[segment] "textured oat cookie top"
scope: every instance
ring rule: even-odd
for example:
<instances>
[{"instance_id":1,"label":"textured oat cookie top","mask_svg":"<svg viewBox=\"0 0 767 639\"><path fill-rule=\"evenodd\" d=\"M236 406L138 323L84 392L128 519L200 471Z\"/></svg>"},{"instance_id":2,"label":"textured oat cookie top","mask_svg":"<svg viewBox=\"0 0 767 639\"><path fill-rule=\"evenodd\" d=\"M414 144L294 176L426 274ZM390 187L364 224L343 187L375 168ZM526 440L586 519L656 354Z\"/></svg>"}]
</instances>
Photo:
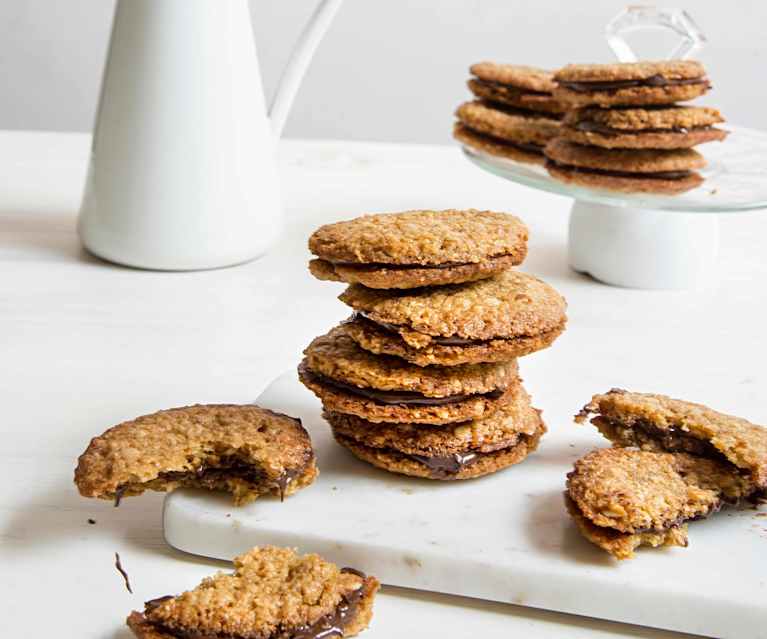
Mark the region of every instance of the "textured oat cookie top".
<instances>
[{"instance_id":1,"label":"textured oat cookie top","mask_svg":"<svg viewBox=\"0 0 767 639\"><path fill-rule=\"evenodd\" d=\"M309 248L312 253L323 259L333 262L421 265L439 265L447 263L477 263L493 257L517 253L527 243L528 231L524 223L513 215L498 212L471 210L446 210L442 211L417 210L398 213L365 215L352 220L326 225L315 231L309 239Z\"/></svg>"},{"instance_id":2,"label":"textured oat cookie top","mask_svg":"<svg viewBox=\"0 0 767 639\"><path fill-rule=\"evenodd\" d=\"M658 75L671 80L684 79L692 79L705 76L705 70L701 62L689 60L674 60L670 61L600 64L570 64L561 69L554 74L554 80L568 82L597 82L619 80L643 80Z\"/></svg>"},{"instance_id":3,"label":"textured oat cookie top","mask_svg":"<svg viewBox=\"0 0 767 639\"><path fill-rule=\"evenodd\" d=\"M268 474L277 477L287 470L304 467L314 457L309 436L299 420L251 405L198 405L165 410L122 423L93 438L85 452L80 457L75 473L75 481L82 496L99 497L113 495L122 485L149 482L166 472L196 472L212 454L216 458L231 456L256 465Z\"/></svg>"},{"instance_id":4,"label":"textured oat cookie top","mask_svg":"<svg viewBox=\"0 0 767 639\"><path fill-rule=\"evenodd\" d=\"M528 274L515 271L507 271L492 278L476 282L430 289L423 289L402 294L373 290L355 285L351 286L338 298L356 310L363 311L374 321L409 327L414 331L434 336L456 336L467 339L511 338L526 335L536 335L562 326L565 321L566 300L549 285Z\"/></svg>"},{"instance_id":5,"label":"textured oat cookie top","mask_svg":"<svg viewBox=\"0 0 767 639\"><path fill-rule=\"evenodd\" d=\"M762 488L767 487L767 428L740 418L720 413L702 405L670 398L662 395L635 393L614 389L608 393L595 395L578 416L578 421L584 421L591 414L597 414L619 428L611 433L624 441L626 445L639 445L649 450L664 450L664 439L672 435L680 435L709 443L731 463L750 473L753 481ZM655 437L643 438L641 443L631 429L642 422L649 424L658 431Z\"/></svg>"},{"instance_id":6,"label":"textured oat cookie top","mask_svg":"<svg viewBox=\"0 0 767 639\"><path fill-rule=\"evenodd\" d=\"M694 170L705 167L706 162L703 156L695 150L687 148L666 150L644 149L607 149L580 145L558 138L549 142L545 149L546 156L560 164L601 170L645 173Z\"/></svg>"},{"instance_id":7,"label":"textured oat cookie top","mask_svg":"<svg viewBox=\"0 0 767 639\"><path fill-rule=\"evenodd\" d=\"M613 448L593 451L577 461L567 480L568 493L585 516L596 525L630 533L648 530L661 530L693 518L705 516L719 508L723 499L734 500L750 495L753 491L752 483L719 462L681 453L657 453L624 448Z\"/></svg>"},{"instance_id":8,"label":"textured oat cookie top","mask_svg":"<svg viewBox=\"0 0 767 639\"><path fill-rule=\"evenodd\" d=\"M554 89L553 72L538 68L524 65L506 64L485 61L471 65L470 70L471 74L482 80L506 84L536 92L550 92Z\"/></svg>"},{"instance_id":9,"label":"textured oat cookie top","mask_svg":"<svg viewBox=\"0 0 767 639\"><path fill-rule=\"evenodd\" d=\"M373 354L363 349L338 326L327 334L316 338L305 350L307 367L313 372L347 384L363 388L415 392L431 397L441 397L463 394L482 394L507 387L517 380L518 370L516 360L497 363L479 364L469 364L451 367L432 366L420 367L393 356Z\"/></svg>"},{"instance_id":10,"label":"textured oat cookie top","mask_svg":"<svg viewBox=\"0 0 767 639\"><path fill-rule=\"evenodd\" d=\"M146 619L176 633L186 632L193 636L283 637L282 631L310 625L324 616L333 614L344 598L366 586L366 580L356 574L340 571L338 567L315 554L300 556L289 548L263 547L254 549L234 559L235 574L218 574L205 580L196 588L147 608Z\"/></svg>"},{"instance_id":11,"label":"textured oat cookie top","mask_svg":"<svg viewBox=\"0 0 767 639\"><path fill-rule=\"evenodd\" d=\"M630 131L641 131L647 129L672 129L706 127L725 121L717 109L706 107L678 106L670 106L661 108L611 108L587 107L571 111L564 117L564 123L571 126L583 122L593 122L612 129Z\"/></svg>"}]
</instances>

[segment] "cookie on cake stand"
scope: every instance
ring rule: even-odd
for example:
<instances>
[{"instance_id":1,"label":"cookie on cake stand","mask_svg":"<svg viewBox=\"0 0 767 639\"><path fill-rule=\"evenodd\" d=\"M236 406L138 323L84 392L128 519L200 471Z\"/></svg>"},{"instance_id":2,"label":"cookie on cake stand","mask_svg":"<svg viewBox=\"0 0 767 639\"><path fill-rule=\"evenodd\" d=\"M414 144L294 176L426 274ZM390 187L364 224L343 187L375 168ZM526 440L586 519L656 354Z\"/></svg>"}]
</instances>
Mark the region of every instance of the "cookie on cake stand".
<instances>
[{"instance_id":1,"label":"cookie on cake stand","mask_svg":"<svg viewBox=\"0 0 767 639\"><path fill-rule=\"evenodd\" d=\"M561 99L575 96L579 111L571 111L565 117L557 146L549 148L549 170L496 153L490 149L459 137L467 158L487 171L514 182L574 198L569 225L569 262L572 268L607 284L642 289L701 289L715 281L719 240L719 214L767 208L767 132L728 126L729 134L713 126L722 120L716 109L662 104L669 99L690 99L706 91L708 82L699 64L683 60L701 46L705 39L687 14L681 10L631 7L610 22L606 30L607 41L620 62L636 62L637 57L626 40L627 33L649 28L664 29L681 37L668 62L622 65L574 65L556 75L567 75L569 89L553 93ZM703 167L696 156L681 152L703 142L709 142L702 151L707 164ZM635 105L617 106L608 98L619 93ZM650 163L629 164L627 158L643 160L643 152L658 168L653 176ZM563 145L559 140L582 145L577 147ZM606 91L607 83L622 83ZM672 164L682 170L667 171ZM607 78L611 66L615 78ZM645 175L635 174L639 166Z\"/></svg>"}]
</instances>

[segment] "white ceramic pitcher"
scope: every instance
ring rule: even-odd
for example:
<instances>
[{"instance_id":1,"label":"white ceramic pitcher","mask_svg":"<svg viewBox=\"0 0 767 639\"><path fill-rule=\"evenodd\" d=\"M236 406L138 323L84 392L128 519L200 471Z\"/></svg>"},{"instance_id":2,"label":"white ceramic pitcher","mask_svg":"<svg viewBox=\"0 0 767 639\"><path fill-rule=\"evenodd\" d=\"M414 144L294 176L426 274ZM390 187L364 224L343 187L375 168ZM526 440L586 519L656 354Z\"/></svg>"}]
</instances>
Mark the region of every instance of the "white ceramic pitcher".
<instances>
[{"instance_id":1,"label":"white ceramic pitcher","mask_svg":"<svg viewBox=\"0 0 767 639\"><path fill-rule=\"evenodd\" d=\"M88 177L77 229L85 249L107 260L135 267L164 270L208 269L244 262L263 254L277 237L281 227L281 208L275 146L304 73L315 50L343 0L322 0L303 32L285 70L269 115L265 106L255 44L247 0L118 0L94 133Z\"/></svg>"}]
</instances>

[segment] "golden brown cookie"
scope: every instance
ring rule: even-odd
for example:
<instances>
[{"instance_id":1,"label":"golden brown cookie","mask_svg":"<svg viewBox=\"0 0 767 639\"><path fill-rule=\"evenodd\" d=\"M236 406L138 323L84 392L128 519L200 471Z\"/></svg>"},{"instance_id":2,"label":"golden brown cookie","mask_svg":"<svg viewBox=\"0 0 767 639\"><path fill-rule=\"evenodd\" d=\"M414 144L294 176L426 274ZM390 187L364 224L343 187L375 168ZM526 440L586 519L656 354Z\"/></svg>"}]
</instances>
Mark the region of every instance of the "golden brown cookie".
<instances>
[{"instance_id":1,"label":"golden brown cookie","mask_svg":"<svg viewBox=\"0 0 767 639\"><path fill-rule=\"evenodd\" d=\"M567 115L560 130L560 137L568 141L582 145L590 145L604 148L667 149L689 148L705 142L724 140L729 133L712 125L725 121L718 110L710 108L685 106L612 108L588 107L571 111Z\"/></svg>"},{"instance_id":2,"label":"golden brown cookie","mask_svg":"<svg viewBox=\"0 0 767 639\"><path fill-rule=\"evenodd\" d=\"M237 505L245 504L265 494L290 495L313 482L318 473L310 439L300 420L251 405L198 405L165 410L114 426L93 440L80 458L75 473L75 482L82 496L119 500L125 496L138 495L146 490L171 491L180 487L195 487L231 492Z\"/></svg>"},{"instance_id":3,"label":"golden brown cookie","mask_svg":"<svg viewBox=\"0 0 767 639\"><path fill-rule=\"evenodd\" d=\"M235 573L229 574L219 573L202 581L199 586L178 596L165 596L146 602L143 612L134 611L127 619L127 624L138 639L189 639L193 638L240 639L248 638L269 639L316 639L320 637L351 637L367 628L371 620L374 597L380 585L377 579L350 568L340 568L315 554L301 556L291 549L267 546L254 549L234 559Z\"/></svg>"},{"instance_id":4,"label":"golden brown cookie","mask_svg":"<svg viewBox=\"0 0 767 639\"><path fill-rule=\"evenodd\" d=\"M556 72L553 77L557 85L553 92L555 98L574 107L578 107L593 104L602 106L663 104L687 101L703 95L711 88L702 65L695 61L672 61L604 64L571 64Z\"/></svg>"},{"instance_id":5,"label":"golden brown cookie","mask_svg":"<svg viewBox=\"0 0 767 639\"><path fill-rule=\"evenodd\" d=\"M556 138L547 145L544 151L547 158L546 167L551 176L565 182L589 187L626 192L635 192L665 194L677 194L699 186L704 180L694 169L705 167L705 159L693 149L656 150L652 149L609 149L575 144L562 138Z\"/></svg>"},{"instance_id":6,"label":"golden brown cookie","mask_svg":"<svg viewBox=\"0 0 767 639\"><path fill-rule=\"evenodd\" d=\"M472 64L470 68L471 74L481 80L498 83L507 86L512 86L532 92L543 93L551 93L556 87L553 77L553 72L535 67L522 65L499 63L488 61Z\"/></svg>"},{"instance_id":7,"label":"golden brown cookie","mask_svg":"<svg viewBox=\"0 0 767 639\"><path fill-rule=\"evenodd\" d=\"M323 226L310 236L309 249L319 258L310 262L310 271L319 279L361 284L373 288L410 288L478 280L505 270L522 262L526 254L528 230L519 219L506 213L470 210L425 211L427 210L362 216L352 220Z\"/></svg>"},{"instance_id":8,"label":"golden brown cookie","mask_svg":"<svg viewBox=\"0 0 767 639\"><path fill-rule=\"evenodd\" d=\"M565 112L566 106L553 98L552 93L556 85L554 81L552 72L528 66L482 62L471 66L470 71L474 77L468 81L468 87L478 98L489 101L527 110L559 115Z\"/></svg>"},{"instance_id":9,"label":"golden brown cookie","mask_svg":"<svg viewBox=\"0 0 767 639\"><path fill-rule=\"evenodd\" d=\"M535 113L483 101L473 101L462 104L456 111L456 116L463 125L472 130L513 144L522 150L530 152L540 152L543 146L558 133L560 125L559 120L545 114Z\"/></svg>"},{"instance_id":10,"label":"golden brown cookie","mask_svg":"<svg viewBox=\"0 0 767 639\"><path fill-rule=\"evenodd\" d=\"M622 448L595 450L578 461L567 479L567 495L573 502L569 509L594 527L609 531L603 539L581 521L578 525L588 538L621 559L632 557L632 550L641 544L666 545L687 539L685 535L666 535L668 531L678 527L691 520L703 518L719 510L724 503L736 502L753 494L756 488L748 478L733 471L732 467L713 460L680 453L661 453ZM621 539L621 534L634 537Z\"/></svg>"},{"instance_id":11,"label":"golden brown cookie","mask_svg":"<svg viewBox=\"0 0 767 639\"><path fill-rule=\"evenodd\" d=\"M746 420L717 412L705 406L675 399L661 395L634 393L614 388L606 394L595 395L576 417L576 421L583 422L592 414L597 415L590 421L617 446L635 446L648 451L683 452L710 458L731 466L748 475L757 487L767 489L767 427L752 424Z\"/></svg>"},{"instance_id":12,"label":"golden brown cookie","mask_svg":"<svg viewBox=\"0 0 767 639\"><path fill-rule=\"evenodd\" d=\"M545 158L541 148L533 151L517 146L515 144L473 131L458 121L454 126L453 135L455 139L471 149L498 157L528 164L544 165Z\"/></svg>"},{"instance_id":13,"label":"golden brown cookie","mask_svg":"<svg viewBox=\"0 0 767 639\"><path fill-rule=\"evenodd\" d=\"M463 362L497 361L509 356L517 347L521 353L532 348L548 346L563 329L566 321L564 299L550 286L530 275L515 271L507 271L497 276L477 282L437 288L421 289L397 294L351 285L339 298L381 329L378 336L370 331L365 338L361 331L350 331L351 335L369 350L397 355L423 365L439 363L451 365ZM390 340L380 337L381 332L389 332ZM465 356L460 349L467 349Z\"/></svg>"}]
</instances>

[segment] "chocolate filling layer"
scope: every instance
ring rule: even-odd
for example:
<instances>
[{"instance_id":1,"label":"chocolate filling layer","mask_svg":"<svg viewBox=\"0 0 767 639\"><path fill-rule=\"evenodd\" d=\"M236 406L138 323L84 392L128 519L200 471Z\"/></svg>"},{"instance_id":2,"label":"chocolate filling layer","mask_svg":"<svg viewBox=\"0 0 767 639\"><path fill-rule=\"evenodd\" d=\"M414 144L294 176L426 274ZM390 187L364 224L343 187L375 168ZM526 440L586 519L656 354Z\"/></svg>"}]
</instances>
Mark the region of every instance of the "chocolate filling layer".
<instances>
[{"instance_id":1,"label":"chocolate filling layer","mask_svg":"<svg viewBox=\"0 0 767 639\"><path fill-rule=\"evenodd\" d=\"M364 585L348 594L343 594L341 600L333 612L323 616L313 623L294 627L279 628L269 636L262 633L207 633L197 630L173 628L160 623L150 622L152 626L160 632L170 635L179 639L269 639L273 637L277 639L329 639L333 637L343 637L345 629L355 617L365 590ZM145 615L150 612L164 601L174 597L162 597L145 603ZM351 572L365 579L365 574L353 569L345 568L341 572Z\"/></svg>"},{"instance_id":2,"label":"chocolate filling layer","mask_svg":"<svg viewBox=\"0 0 767 639\"><path fill-rule=\"evenodd\" d=\"M665 171L651 172L645 173L589 168L560 163L548 158L546 166L554 166L574 172L579 173L585 173L615 177L642 179L675 180L685 178L691 175L693 171L687 170Z\"/></svg>"},{"instance_id":3,"label":"chocolate filling layer","mask_svg":"<svg viewBox=\"0 0 767 639\"><path fill-rule=\"evenodd\" d=\"M304 371L317 382L373 401L378 404L389 405L418 406L437 406L455 404L474 398L497 399L503 395L504 389L499 388L487 393L469 394L459 394L442 397L429 397L419 393L406 391L393 391L363 388L341 382L310 371Z\"/></svg>"},{"instance_id":4,"label":"chocolate filling layer","mask_svg":"<svg viewBox=\"0 0 767 639\"><path fill-rule=\"evenodd\" d=\"M326 260L335 265L346 267L352 267L364 270L378 270L383 269L395 271L419 269L446 269L464 266L474 266L479 263L465 262L445 262L438 264L399 264L377 263L372 262L368 263L363 263L343 261L336 261ZM491 256L487 259L496 259L510 256L510 254L500 254ZM531 145L540 152L542 148L535 145Z\"/></svg>"},{"instance_id":5,"label":"chocolate filling layer","mask_svg":"<svg viewBox=\"0 0 767 639\"><path fill-rule=\"evenodd\" d=\"M581 121L574 125L574 128L580 131L597 133L608 136L635 135L640 135L646 133L674 133L685 134L696 131L704 131L711 130L712 126L704 126L687 128L685 127L659 128L649 128L637 130L624 130L612 128L596 122L590 121Z\"/></svg>"},{"instance_id":6,"label":"chocolate filling layer","mask_svg":"<svg viewBox=\"0 0 767 639\"><path fill-rule=\"evenodd\" d=\"M625 88L640 87L655 87L678 86L704 84L708 85L708 79L704 77L680 79L668 79L658 74L639 80L584 81L560 81L559 84L563 87L578 93L586 93L608 91L606 92L617 91Z\"/></svg>"}]
</instances>

